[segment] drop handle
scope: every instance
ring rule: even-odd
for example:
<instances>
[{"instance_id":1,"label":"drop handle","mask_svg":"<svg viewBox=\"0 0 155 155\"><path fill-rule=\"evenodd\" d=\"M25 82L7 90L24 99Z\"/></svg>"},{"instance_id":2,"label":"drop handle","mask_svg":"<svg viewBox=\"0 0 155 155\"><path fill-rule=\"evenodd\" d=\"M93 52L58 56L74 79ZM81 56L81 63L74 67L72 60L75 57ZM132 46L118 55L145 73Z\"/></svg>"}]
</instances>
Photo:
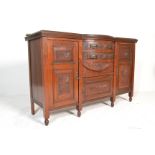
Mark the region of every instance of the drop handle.
<instances>
[{"instance_id":1,"label":"drop handle","mask_svg":"<svg viewBox=\"0 0 155 155\"><path fill-rule=\"evenodd\" d=\"M96 54L92 54L88 57L91 59L97 59L97 55Z\"/></svg>"},{"instance_id":2,"label":"drop handle","mask_svg":"<svg viewBox=\"0 0 155 155\"><path fill-rule=\"evenodd\" d=\"M97 48L99 46L96 44L90 44L90 48Z\"/></svg>"}]
</instances>

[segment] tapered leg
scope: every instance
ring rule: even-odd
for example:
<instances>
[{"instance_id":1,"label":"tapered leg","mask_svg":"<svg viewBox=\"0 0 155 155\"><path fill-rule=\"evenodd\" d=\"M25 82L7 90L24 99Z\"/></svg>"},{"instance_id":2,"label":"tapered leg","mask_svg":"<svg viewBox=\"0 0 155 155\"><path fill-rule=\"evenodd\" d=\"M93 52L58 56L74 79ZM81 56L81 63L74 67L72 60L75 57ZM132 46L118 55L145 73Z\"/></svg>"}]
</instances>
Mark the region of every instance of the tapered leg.
<instances>
[{"instance_id":1,"label":"tapered leg","mask_svg":"<svg viewBox=\"0 0 155 155\"><path fill-rule=\"evenodd\" d=\"M32 100L31 102L31 114L34 115L35 113L35 104Z\"/></svg>"},{"instance_id":2,"label":"tapered leg","mask_svg":"<svg viewBox=\"0 0 155 155\"><path fill-rule=\"evenodd\" d=\"M44 110L44 115L45 121L44 122L47 127L49 123L49 111L45 109Z\"/></svg>"},{"instance_id":3,"label":"tapered leg","mask_svg":"<svg viewBox=\"0 0 155 155\"><path fill-rule=\"evenodd\" d=\"M82 107L78 105L76 106L77 112L77 116L80 117L81 115L81 113Z\"/></svg>"},{"instance_id":4,"label":"tapered leg","mask_svg":"<svg viewBox=\"0 0 155 155\"><path fill-rule=\"evenodd\" d=\"M114 107L115 98L114 97L110 97L111 105L111 107Z\"/></svg>"},{"instance_id":5,"label":"tapered leg","mask_svg":"<svg viewBox=\"0 0 155 155\"><path fill-rule=\"evenodd\" d=\"M45 119L45 122L44 122L47 127L49 123L49 120L47 119Z\"/></svg>"},{"instance_id":6,"label":"tapered leg","mask_svg":"<svg viewBox=\"0 0 155 155\"><path fill-rule=\"evenodd\" d=\"M128 96L129 94L129 99L130 103L132 100L133 94L132 90L131 92L129 92Z\"/></svg>"}]
</instances>

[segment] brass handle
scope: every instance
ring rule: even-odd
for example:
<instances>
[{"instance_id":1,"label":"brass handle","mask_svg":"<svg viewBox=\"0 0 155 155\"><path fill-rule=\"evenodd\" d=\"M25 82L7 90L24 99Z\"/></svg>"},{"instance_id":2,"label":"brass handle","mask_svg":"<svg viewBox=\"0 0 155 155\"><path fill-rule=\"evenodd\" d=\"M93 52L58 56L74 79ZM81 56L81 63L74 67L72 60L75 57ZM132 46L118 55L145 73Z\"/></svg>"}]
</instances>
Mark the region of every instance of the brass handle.
<instances>
[{"instance_id":1,"label":"brass handle","mask_svg":"<svg viewBox=\"0 0 155 155\"><path fill-rule=\"evenodd\" d=\"M90 48L97 48L99 46L96 44L90 44Z\"/></svg>"},{"instance_id":2,"label":"brass handle","mask_svg":"<svg viewBox=\"0 0 155 155\"><path fill-rule=\"evenodd\" d=\"M91 59L97 59L97 55L96 54L92 54L88 57Z\"/></svg>"}]
</instances>

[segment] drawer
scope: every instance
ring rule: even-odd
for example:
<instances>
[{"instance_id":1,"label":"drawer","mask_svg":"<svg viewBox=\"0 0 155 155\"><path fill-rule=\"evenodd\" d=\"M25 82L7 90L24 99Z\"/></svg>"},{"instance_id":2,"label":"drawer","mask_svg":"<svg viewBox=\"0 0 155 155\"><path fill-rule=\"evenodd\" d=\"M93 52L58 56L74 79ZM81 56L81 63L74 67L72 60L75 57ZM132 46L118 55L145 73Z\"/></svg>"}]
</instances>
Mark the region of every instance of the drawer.
<instances>
[{"instance_id":1,"label":"drawer","mask_svg":"<svg viewBox=\"0 0 155 155\"><path fill-rule=\"evenodd\" d=\"M114 48L114 43L111 41L107 41L93 40L86 40L84 41L83 42L83 48L84 50L88 49L92 49L107 50L113 50Z\"/></svg>"},{"instance_id":2,"label":"drawer","mask_svg":"<svg viewBox=\"0 0 155 155\"><path fill-rule=\"evenodd\" d=\"M103 60L114 59L114 52L97 52L93 50L91 51L83 51L83 61L88 60L92 60L99 59Z\"/></svg>"},{"instance_id":3,"label":"drawer","mask_svg":"<svg viewBox=\"0 0 155 155\"><path fill-rule=\"evenodd\" d=\"M84 60L83 66L90 70L97 71L97 72L107 70L113 71L113 61L106 61L92 60L86 60L85 62Z\"/></svg>"},{"instance_id":4,"label":"drawer","mask_svg":"<svg viewBox=\"0 0 155 155\"><path fill-rule=\"evenodd\" d=\"M106 73L113 73L114 65L113 63L115 62L112 60L85 60L82 65L83 69L82 70L82 75L79 76L85 77L98 76L102 75Z\"/></svg>"},{"instance_id":5,"label":"drawer","mask_svg":"<svg viewBox=\"0 0 155 155\"><path fill-rule=\"evenodd\" d=\"M83 78L83 97L84 101L88 101L94 99L105 97L110 97L112 94L112 89L113 77L111 75L107 75L107 76L94 77L88 78Z\"/></svg>"}]
</instances>

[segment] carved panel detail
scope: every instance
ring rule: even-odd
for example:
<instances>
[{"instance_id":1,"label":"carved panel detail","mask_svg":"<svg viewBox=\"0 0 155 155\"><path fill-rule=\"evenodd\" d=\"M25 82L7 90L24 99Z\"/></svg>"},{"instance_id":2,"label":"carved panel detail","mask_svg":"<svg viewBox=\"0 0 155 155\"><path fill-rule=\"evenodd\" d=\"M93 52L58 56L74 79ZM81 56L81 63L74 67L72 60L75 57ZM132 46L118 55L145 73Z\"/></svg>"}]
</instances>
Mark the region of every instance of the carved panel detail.
<instances>
[{"instance_id":1,"label":"carved panel detail","mask_svg":"<svg viewBox=\"0 0 155 155\"><path fill-rule=\"evenodd\" d=\"M119 65L119 88L122 88L129 87L130 81L130 65L126 64L126 66L124 63L123 65Z\"/></svg>"},{"instance_id":2,"label":"carved panel detail","mask_svg":"<svg viewBox=\"0 0 155 155\"><path fill-rule=\"evenodd\" d=\"M119 54L119 59L122 60L128 60L129 62L131 55L131 49L129 45L128 46L126 45L122 45L121 47L120 45Z\"/></svg>"},{"instance_id":3,"label":"carved panel detail","mask_svg":"<svg viewBox=\"0 0 155 155\"><path fill-rule=\"evenodd\" d=\"M56 42L55 40L53 47L53 56L54 62L58 63L62 62L61 63L65 62L69 62L73 61L73 52L74 44L73 46L72 42L63 41L59 42Z\"/></svg>"},{"instance_id":4,"label":"carved panel detail","mask_svg":"<svg viewBox=\"0 0 155 155\"><path fill-rule=\"evenodd\" d=\"M85 78L84 83L84 89L83 93L85 100L88 100L100 97L111 95L112 91L112 77L110 76L108 77L99 77L89 78Z\"/></svg>"},{"instance_id":5,"label":"carved panel detail","mask_svg":"<svg viewBox=\"0 0 155 155\"><path fill-rule=\"evenodd\" d=\"M54 71L54 98L55 102L57 102L65 100L70 100L68 99L72 100L74 96L73 94L74 92L74 86L73 71L72 69L67 69L69 70L58 70Z\"/></svg>"},{"instance_id":6,"label":"carved panel detail","mask_svg":"<svg viewBox=\"0 0 155 155\"><path fill-rule=\"evenodd\" d=\"M91 61L86 61L83 63L84 67L85 67L90 70L97 71L105 71L103 70L107 71L105 70L113 71L113 62L105 62L99 61L101 62L95 61L89 60Z\"/></svg>"},{"instance_id":7,"label":"carved panel detail","mask_svg":"<svg viewBox=\"0 0 155 155\"><path fill-rule=\"evenodd\" d=\"M101 93L108 92L110 89L109 83L106 81L102 82L104 81L101 82L101 81L97 82L94 82L93 84L93 82L88 84L87 82L87 84L85 90L86 88L86 93L84 94L88 95L91 95Z\"/></svg>"},{"instance_id":8,"label":"carved panel detail","mask_svg":"<svg viewBox=\"0 0 155 155\"><path fill-rule=\"evenodd\" d=\"M58 78L58 95L62 95L64 93L69 93L70 90L69 85L70 79L70 75L67 73L68 74L64 73L63 74L59 74L57 78Z\"/></svg>"},{"instance_id":9,"label":"carved panel detail","mask_svg":"<svg viewBox=\"0 0 155 155\"><path fill-rule=\"evenodd\" d=\"M71 49L60 49L56 48L58 49L54 48L54 58L55 62L60 62L69 61L73 61L73 53Z\"/></svg>"}]
</instances>

